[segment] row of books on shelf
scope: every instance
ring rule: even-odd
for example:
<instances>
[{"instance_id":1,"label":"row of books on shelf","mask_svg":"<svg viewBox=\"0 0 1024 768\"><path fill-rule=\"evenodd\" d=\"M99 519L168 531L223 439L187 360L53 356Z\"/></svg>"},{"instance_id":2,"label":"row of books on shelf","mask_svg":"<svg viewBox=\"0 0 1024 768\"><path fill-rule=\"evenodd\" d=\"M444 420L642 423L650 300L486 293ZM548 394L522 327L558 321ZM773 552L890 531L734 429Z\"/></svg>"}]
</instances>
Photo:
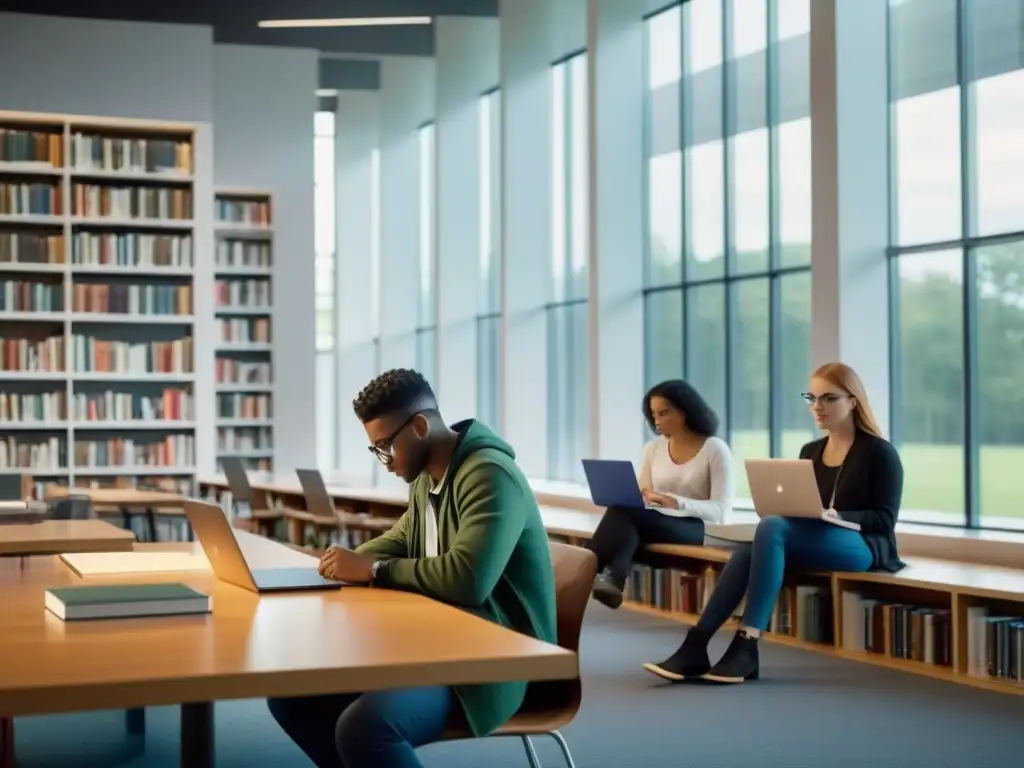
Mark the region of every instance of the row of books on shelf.
<instances>
[{"instance_id":1,"label":"row of books on shelf","mask_svg":"<svg viewBox=\"0 0 1024 768\"><path fill-rule=\"evenodd\" d=\"M273 449L272 430L265 428L219 428L217 432L217 438L218 454L234 452L245 453L256 451L269 451Z\"/></svg>"},{"instance_id":2,"label":"row of books on shelf","mask_svg":"<svg viewBox=\"0 0 1024 768\"><path fill-rule=\"evenodd\" d=\"M74 444L74 462L76 467L147 466L195 466L195 437L190 434L166 435L156 440L140 441L135 438L118 437L107 440L76 440Z\"/></svg>"},{"instance_id":3,"label":"row of books on shelf","mask_svg":"<svg viewBox=\"0 0 1024 768\"><path fill-rule=\"evenodd\" d=\"M66 466L66 450L65 441L56 437L27 441L14 436L0 438L0 468L4 469L21 468L51 468L56 469Z\"/></svg>"},{"instance_id":4,"label":"row of books on shelf","mask_svg":"<svg viewBox=\"0 0 1024 768\"><path fill-rule=\"evenodd\" d=\"M72 211L74 215L87 217L127 219L188 220L192 218L192 191L187 188L123 187L94 184L74 184L72 192Z\"/></svg>"},{"instance_id":5,"label":"row of books on shelf","mask_svg":"<svg viewBox=\"0 0 1024 768\"><path fill-rule=\"evenodd\" d=\"M90 374L98 373L125 374L191 374L193 357L192 340L188 337L176 340L135 343L104 340L75 335L72 339L72 351L71 369L73 373ZM1 360L0 371L24 373L65 373L64 336L53 336L38 342L22 338L0 338Z\"/></svg>"},{"instance_id":6,"label":"row of books on shelf","mask_svg":"<svg viewBox=\"0 0 1024 768\"><path fill-rule=\"evenodd\" d=\"M0 187L0 214L7 215L50 215L57 216L63 214L63 198L61 188L54 184L42 182L1 182Z\"/></svg>"},{"instance_id":7,"label":"row of books on shelf","mask_svg":"<svg viewBox=\"0 0 1024 768\"><path fill-rule=\"evenodd\" d=\"M227 358L220 357L216 359L215 377L218 385L239 385L270 386L272 379L272 367L270 363L264 362L248 362Z\"/></svg>"},{"instance_id":8,"label":"row of books on shelf","mask_svg":"<svg viewBox=\"0 0 1024 768\"><path fill-rule=\"evenodd\" d=\"M669 612L695 616L703 611L720 575L720 571L711 565L693 571L671 567L653 567L636 563L632 570L626 588L626 596L628 600ZM784 584L781 589L773 610L767 630L772 633L796 638L812 643L830 644L834 635L831 597L827 587L813 584L797 585ZM742 617L745 600L733 611L736 618Z\"/></svg>"},{"instance_id":9,"label":"row of books on shelf","mask_svg":"<svg viewBox=\"0 0 1024 768\"><path fill-rule=\"evenodd\" d=\"M218 279L215 286L215 300L217 307L248 307L269 309L271 305L271 288L269 279L234 279L228 280Z\"/></svg>"},{"instance_id":10,"label":"row of books on shelf","mask_svg":"<svg viewBox=\"0 0 1024 768\"><path fill-rule=\"evenodd\" d=\"M182 421L189 421L195 419L195 401L191 391L180 388L165 388L159 396L148 396L135 393L108 391L96 394L75 393L72 397L72 413L76 421Z\"/></svg>"},{"instance_id":11,"label":"row of books on shelf","mask_svg":"<svg viewBox=\"0 0 1024 768\"><path fill-rule=\"evenodd\" d=\"M215 254L215 267L224 269L247 268L269 268L271 264L271 249L268 243L239 240L222 239L217 242Z\"/></svg>"},{"instance_id":12,"label":"row of books on shelf","mask_svg":"<svg viewBox=\"0 0 1024 768\"><path fill-rule=\"evenodd\" d=\"M75 393L72 397L72 417L77 421L129 421L194 420L194 397L188 390L179 388L165 388L161 395L155 396L109 390L97 393ZM42 423L63 421L66 417L66 392L25 393L0 392L0 423L17 424Z\"/></svg>"},{"instance_id":13,"label":"row of books on shelf","mask_svg":"<svg viewBox=\"0 0 1024 768\"><path fill-rule=\"evenodd\" d=\"M1024 615L1007 615L984 606L968 606L967 611L967 674L974 677L994 679L1007 682L1024 683Z\"/></svg>"},{"instance_id":14,"label":"row of books on shelf","mask_svg":"<svg viewBox=\"0 0 1024 768\"><path fill-rule=\"evenodd\" d=\"M22 263L27 265L46 264L62 264L66 262L65 237L61 234L43 234L19 232L0 232L0 263L9 264Z\"/></svg>"},{"instance_id":15,"label":"row of books on shelf","mask_svg":"<svg viewBox=\"0 0 1024 768\"><path fill-rule=\"evenodd\" d=\"M65 364L65 348L63 334L39 340L17 337L0 336L0 350L3 354L0 358L0 370L12 372L63 372Z\"/></svg>"},{"instance_id":16,"label":"row of books on shelf","mask_svg":"<svg viewBox=\"0 0 1024 768\"><path fill-rule=\"evenodd\" d=\"M190 142L177 139L123 137L73 131L69 134L70 168L82 171L119 171L135 173L189 173L192 165L192 148ZM52 168L63 168L65 164L64 132L62 127L46 130L0 127L0 163L35 164Z\"/></svg>"},{"instance_id":17,"label":"row of books on shelf","mask_svg":"<svg viewBox=\"0 0 1024 768\"><path fill-rule=\"evenodd\" d=\"M239 393L222 393L217 395L217 418L266 419L272 418L271 397L267 395L250 395Z\"/></svg>"},{"instance_id":18,"label":"row of books on shelf","mask_svg":"<svg viewBox=\"0 0 1024 768\"><path fill-rule=\"evenodd\" d=\"M270 203L264 201L232 200L219 197L216 202L215 214L218 221L223 222L265 225L270 225Z\"/></svg>"},{"instance_id":19,"label":"row of books on shelf","mask_svg":"<svg viewBox=\"0 0 1024 768\"><path fill-rule=\"evenodd\" d=\"M842 646L845 650L882 654L895 658L943 666L953 666L951 609L910 604L871 598L854 591L844 591L841 597L842 625Z\"/></svg>"},{"instance_id":20,"label":"row of books on shelf","mask_svg":"<svg viewBox=\"0 0 1024 768\"><path fill-rule=\"evenodd\" d=\"M176 315L191 315L193 309L191 285L140 284L121 284L79 283L72 286L74 311L82 312L171 316Z\"/></svg>"},{"instance_id":21,"label":"row of books on shelf","mask_svg":"<svg viewBox=\"0 0 1024 768\"><path fill-rule=\"evenodd\" d=\"M219 336L221 341L229 343L270 343L270 320L266 318L225 318L218 321L219 329Z\"/></svg>"},{"instance_id":22,"label":"row of books on shelf","mask_svg":"<svg viewBox=\"0 0 1024 768\"><path fill-rule=\"evenodd\" d=\"M0 312L40 312L61 311L63 307L63 292L61 284L57 284L20 280L1 280L0 285Z\"/></svg>"},{"instance_id":23,"label":"row of books on shelf","mask_svg":"<svg viewBox=\"0 0 1024 768\"><path fill-rule=\"evenodd\" d=\"M192 235L182 234L171 235L138 233L100 233L88 231L77 231L72 236L72 264L99 266L104 265L127 267L158 267L191 268L193 264Z\"/></svg>"}]
</instances>

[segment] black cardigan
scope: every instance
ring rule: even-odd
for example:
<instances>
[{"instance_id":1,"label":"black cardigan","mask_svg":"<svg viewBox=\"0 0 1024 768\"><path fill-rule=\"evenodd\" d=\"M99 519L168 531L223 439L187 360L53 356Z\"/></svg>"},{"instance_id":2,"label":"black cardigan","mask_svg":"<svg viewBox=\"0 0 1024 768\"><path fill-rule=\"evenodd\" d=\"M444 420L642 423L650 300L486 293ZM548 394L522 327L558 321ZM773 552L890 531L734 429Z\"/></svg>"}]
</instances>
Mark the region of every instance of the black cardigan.
<instances>
[{"instance_id":1,"label":"black cardigan","mask_svg":"<svg viewBox=\"0 0 1024 768\"><path fill-rule=\"evenodd\" d=\"M860 532L872 553L872 570L895 572L905 567L898 554L894 528L896 524L901 503L904 473L898 451L887 440L858 430L844 461L836 489L834 507L843 519L860 525ZM799 458L811 460L817 465L822 463L822 455L828 440L828 436L802 446Z\"/></svg>"}]
</instances>

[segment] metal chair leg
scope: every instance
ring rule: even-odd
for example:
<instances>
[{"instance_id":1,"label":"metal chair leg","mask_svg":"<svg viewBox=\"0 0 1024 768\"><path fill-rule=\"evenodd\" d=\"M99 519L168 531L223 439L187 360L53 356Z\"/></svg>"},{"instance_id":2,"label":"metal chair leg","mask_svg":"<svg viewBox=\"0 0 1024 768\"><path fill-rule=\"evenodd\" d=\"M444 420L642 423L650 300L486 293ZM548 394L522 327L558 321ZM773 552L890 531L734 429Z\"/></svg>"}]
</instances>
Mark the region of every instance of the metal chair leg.
<instances>
[{"instance_id":1,"label":"metal chair leg","mask_svg":"<svg viewBox=\"0 0 1024 768\"><path fill-rule=\"evenodd\" d=\"M542 768L540 762L530 739L529 736L522 735L521 738L531 768Z\"/></svg>"},{"instance_id":2,"label":"metal chair leg","mask_svg":"<svg viewBox=\"0 0 1024 768\"><path fill-rule=\"evenodd\" d=\"M552 731L548 734L555 740L561 750L568 768L575 768L569 748L563 736L557 731Z\"/></svg>"}]
</instances>

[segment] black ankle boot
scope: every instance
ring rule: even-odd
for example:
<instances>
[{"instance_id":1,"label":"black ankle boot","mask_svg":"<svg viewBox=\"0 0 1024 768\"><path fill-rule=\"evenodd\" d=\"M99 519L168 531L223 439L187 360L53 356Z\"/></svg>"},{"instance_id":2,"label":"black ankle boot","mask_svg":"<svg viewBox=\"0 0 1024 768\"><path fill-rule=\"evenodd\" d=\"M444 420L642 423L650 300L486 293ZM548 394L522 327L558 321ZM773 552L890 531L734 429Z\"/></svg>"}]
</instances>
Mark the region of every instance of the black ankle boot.
<instances>
[{"instance_id":1,"label":"black ankle boot","mask_svg":"<svg viewBox=\"0 0 1024 768\"><path fill-rule=\"evenodd\" d=\"M700 678L708 672L711 666L708 654L708 644L710 637L695 628L690 629L684 641L678 650L666 660L660 663L647 663L643 665L645 669L662 678L675 682Z\"/></svg>"},{"instance_id":2,"label":"black ankle boot","mask_svg":"<svg viewBox=\"0 0 1024 768\"><path fill-rule=\"evenodd\" d=\"M759 676L759 663L758 640L739 630L721 660L704 676L705 680L718 683L741 683L747 680L756 680Z\"/></svg>"},{"instance_id":3,"label":"black ankle boot","mask_svg":"<svg viewBox=\"0 0 1024 768\"><path fill-rule=\"evenodd\" d=\"M606 569L595 578L592 591L594 598L609 608L616 609L620 606L624 598L623 592L626 580Z\"/></svg>"}]
</instances>

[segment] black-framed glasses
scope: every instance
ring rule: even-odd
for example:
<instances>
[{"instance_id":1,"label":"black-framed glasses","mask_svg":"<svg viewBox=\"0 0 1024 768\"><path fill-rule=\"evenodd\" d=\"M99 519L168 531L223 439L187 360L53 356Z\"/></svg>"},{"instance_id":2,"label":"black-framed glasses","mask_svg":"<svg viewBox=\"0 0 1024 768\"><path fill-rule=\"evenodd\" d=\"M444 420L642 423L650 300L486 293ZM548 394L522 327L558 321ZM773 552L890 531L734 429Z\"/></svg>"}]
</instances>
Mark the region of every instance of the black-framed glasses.
<instances>
[{"instance_id":1,"label":"black-framed glasses","mask_svg":"<svg viewBox=\"0 0 1024 768\"><path fill-rule=\"evenodd\" d=\"M800 393L803 400L809 405L813 405L820 401L822 403L828 405L833 404L841 400L851 397L847 394L827 393L816 397L813 393Z\"/></svg>"},{"instance_id":2,"label":"black-framed glasses","mask_svg":"<svg viewBox=\"0 0 1024 768\"><path fill-rule=\"evenodd\" d=\"M414 418L421 414L418 412L413 414L399 427L388 437L368 446L368 450L375 455L380 462L387 467L394 460L393 447L394 442L404 429L409 426Z\"/></svg>"}]
</instances>

